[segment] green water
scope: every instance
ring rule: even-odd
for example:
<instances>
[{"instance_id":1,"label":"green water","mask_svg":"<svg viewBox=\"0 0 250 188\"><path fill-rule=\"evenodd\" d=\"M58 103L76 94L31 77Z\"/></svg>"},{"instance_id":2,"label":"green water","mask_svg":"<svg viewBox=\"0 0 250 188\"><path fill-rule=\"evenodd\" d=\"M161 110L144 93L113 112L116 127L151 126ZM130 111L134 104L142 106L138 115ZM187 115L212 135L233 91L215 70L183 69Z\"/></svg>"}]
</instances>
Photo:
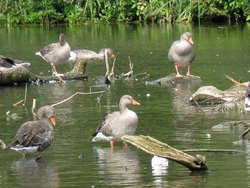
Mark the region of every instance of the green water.
<instances>
[{"instance_id":1,"label":"green water","mask_svg":"<svg viewBox=\"0 0 250 188\"><path fill-rule=\"evenodd\" d=\"M237 112L219 113L202 113L187 105L189 95L188 89L192 93L202 85L213 85L220 89L226 89L232 86L231 82L225 79L223 75L229 75L237 80L248 81L249 76L250 44L250 25L224 26L160 25L149 26L125 25L85 25L87 26L49 28L31 27L0 28L0 54L17 59L21 59L31 62L31 71L37 74L50 75L50 65L33 54L45 45L58 40L59 33L64 32L72 49L83 48L97 51L105 46L113 49L117 55L115 73L119 74L129 72L128 56L134 64L134 74L146 72L150 75L145 79L139 78L133 81L115 81L107 91L103 94L99 106L96 99L101 95L79 95L61 105L56 106L58 121L55 131L55 139L52 146L43 152L43 158L38 164L33 158L23 159L19 154L9 150L0 151L0 187L147 187L250 187L250 166L249 143L237 144L232 143L239 140L240 132L228 131L212 131L212 126L225 121L249 119L249 115ZM116 146L114 152L110 151L108 143L91 143L92 134L105 115L117 109L117 103L123 94L129 94L141 103L141 107L131 108L138 113L139 123L136 134L149 135L180 149L204 148L219 149L237 149L246 151L246 154L236 155L212 153L200 153L206 156L209 170L206 174L193 174L187 169L180 165L170 162L168 168L163 168L159 171L152 170L151 161L152 156L130 145L125 151L121 143ZM12 105L24 98L24 86L12 87L0 87L0 138L9 143L21 124L33 118L31 111L32 99L37 98L37 106L48 104L54 104L70 96L76 92L89 92L94 83L94 78L105 74L105 66L103 62L99 62L87 65L88 82L72 81L62 86L54 83L42 85L28 85L27 102L25 108L21 105L15 107ZM174 68L167 60L167 53L172 41L177 40L184 31L192 32L195 44L196 58L191 68L192 74L201 76L202 83L197 85L181 85L177 88L171 87L154 87L145 85L145 80L154 80L174 72ZM6 115L7 111L18 116L13 119L8 119ZM70 66L58 67L62 71L71 70ZM92 87L93 91L105 90L105 88ZM207 138L206 134L210 134L212 138Z\"/></svg>"}]
</instances>

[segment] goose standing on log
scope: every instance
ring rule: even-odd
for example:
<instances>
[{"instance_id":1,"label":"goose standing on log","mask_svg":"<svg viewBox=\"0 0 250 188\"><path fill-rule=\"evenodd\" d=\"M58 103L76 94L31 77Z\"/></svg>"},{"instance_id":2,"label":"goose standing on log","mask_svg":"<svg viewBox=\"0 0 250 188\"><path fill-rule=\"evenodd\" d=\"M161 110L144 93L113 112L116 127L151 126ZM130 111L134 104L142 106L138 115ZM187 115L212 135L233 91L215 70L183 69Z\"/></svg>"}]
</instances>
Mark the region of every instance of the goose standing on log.
<instances>
[{"instance_id":1,"label":"goose standing on log","mask_svg":"<svg viewBox=\"0 0 250 188\"><path fill-rule=\"evenodd\" d=\"M187 67L187 76L192 76L190 72L190 66L192 62L195 58L195 53L193 47L193 42L192 35L190 32L186 32L181 35L180 40L174 42L171 46L169 51L168 56L169 61L175 65L176 73L176 77L182 77L184 76L179 73L179 68L182 67Z\"/></svg>"},{"instance_id":2,"label":"goose standing on log","mask_svg":"<svg viewBox=\"0 0 250 188\"><path fill-rule=\"evenodd\" d=\"M133 111L129 109L128 108L129 105L138 106L140 105L140 103L133 99L131 96L127 95L123 95L120 100L119 105L119 111L116 111L112 113L108 114L98 127L96 131L97 132L93 134L94 138L93 137L92 142L102 141L100 140L109 141L110 143L111 149L114 149L114 142L120 141L122 136L127 135L133 135L135 132L137 128L138 120L137 114ZM128 144L124 143L124 147L128 146L126 145Z\"/></svg>"},{"instance_id":3,"label":"goose standing on log","mask_svg":"<svg viewBox=\"0 0 250 188\"><path fill-rule=\"evenodd\" d=\"M55 66L59 64L63 64L64 63L69 59L70 55L71 48L70 47L66 40L66 36L64 34L60 34L59 38L59 42L55 43L52 43L48 45L43 48L38 52L36 52L36 55L40 56L46 61L50 63L52 67L52 71L56 73L57 73Z\"/></svg>"},{"instance_id":4,"label":"goose standing on log","mask_svg":"<svg viewBox=\"0 0 250 188\"><path fill-rule=\"evenodd\" d=\"M47 105L40 108L37 112L37 120L33 121L29 121L23 124L18 130L10 145L10 149L14 150L22 154L24 158L27 154L32 154L38 152L39 155L38 155L37 159L41 157L40 154L42 151L46 149L52 144L54 132L53 134L53 128L56 124L55 108Z\"/></svg>"},{"instance_id":5,"label":"goose standing on log","mask_svg":"<svg viewBox=\"0 0 250 188\"><path fill-rule=\"evenodd\" d=\"M21 66L27 67L30 66L30 63L20 60L16 60L9 58L6 57L2 55L0 55L0 70L2 70L14 67Z\"/></svg>"}]
</instances>

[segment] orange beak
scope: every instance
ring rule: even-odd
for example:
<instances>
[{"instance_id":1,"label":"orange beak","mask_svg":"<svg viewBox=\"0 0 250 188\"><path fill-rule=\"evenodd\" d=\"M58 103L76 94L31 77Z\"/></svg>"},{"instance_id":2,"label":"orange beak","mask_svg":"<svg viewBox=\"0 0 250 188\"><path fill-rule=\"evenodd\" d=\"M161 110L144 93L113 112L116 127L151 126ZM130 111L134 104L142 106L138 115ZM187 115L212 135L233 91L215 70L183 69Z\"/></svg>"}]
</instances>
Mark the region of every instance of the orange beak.
<instances>
[{"instance_id":1,"label":"orange beak","mask_svg":"<svg viewBox=\"0 0 250 188\"><path fill-rule=\"evenodd\" d=\"M56 124L56 120L57 122L56 116L52 116L50 119L50 120L52 123L54 127Z\"/></svg>"},{"instance_id":2,"label":"orange beak","mask_svg":"<svg viewBox=\"0 0 250 188\"><path fill-rule=\"evenodd\" d=\"M188 42L192 44L193 46L194 43L192 38L191 36L188 40Z\"/></svg>"},{"instance_id":3,"label":"orange beak","mask_svg":"<svg viewBox=\"0 0 250 188\"><path fill-rule=\"evenodd\" d=\"M140 106L140 103L133 99L131 104L134 106Z\"/></svg>"}]
</instances>

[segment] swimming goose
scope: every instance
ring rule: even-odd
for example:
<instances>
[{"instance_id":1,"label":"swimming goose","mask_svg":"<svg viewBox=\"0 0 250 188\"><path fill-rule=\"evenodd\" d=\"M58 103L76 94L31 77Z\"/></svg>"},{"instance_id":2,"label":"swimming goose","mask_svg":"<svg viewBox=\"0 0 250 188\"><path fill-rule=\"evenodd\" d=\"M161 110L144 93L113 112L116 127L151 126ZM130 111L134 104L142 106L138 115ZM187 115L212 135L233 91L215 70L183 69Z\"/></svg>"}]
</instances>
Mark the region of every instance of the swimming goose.
<instances>
[{"instance_id":1,"label":"swimming goose","mask_svg":"<svg viewBox=\"0 0 250 188\"><path fill-rule=\"evenodd\" d=\"M23 154L23 158L24 157L28 154L36 153L37 151L40 155L40 153L51 145L53 140L53 128L56 124L55 108L47 105L40 108L37 112L37 120L33 121L29 121L23 124L18 130L16 134L11 143L10 148L11 149Z\"/></svg>"},{"instance_id":2,"label":"swimming goose","mask_svg":"<svg viewBox=\"0 0 250 188\"><path fill-rule=\"evenodd\" d=\"M187 67L187 76L192 76L190 72L190 65L195 58L195 54L194 52L193 45L192 34L188 32L186 32L182 34L180 40L174 42L171 46L169 51L168 56L169 61L175 65L176 73L176 77L182 77L184 76L179 73L179 68L182 67Z\"/></svg>"},{"instance_id":3,"label":"swimming goose","mask_svg":"<svg viewBox=\"0 0 250 188\"><path fill-rule=\"evenodd\" d=\"M64 34L60 34L59 38L59 42L56 43L52 43L48 45L43 48L38 52L36 52L36 55L41 56L44 60L48 62L52 65L52 69L56 72L57 72L55 68L56 65L65 63L69 58L71 49L69 45L66 40L66 36Z\"/></svg>"},{"instance_id":4,"label":"swimming goose","mask_svg":"<svg viewBox=\"0 0 250 188\"><path fill-rule=\"evenodd\" d=\"M119 105L119 111L116 111L112 113L108 114L98 127L96 131L97 132L93 134L94 138L93 137L92 142L102 141L100 140L109 141L112 150L114 147L114 142L119 141L120 141L122 136L127 135L133 135L135 132L137 128L138 120L137 114L133 111L129 109L128 108L129 105L139 106L141 104L140 103L133 99L131 96L127 95L123 95L120 100ZM128 144L124 143L124 147L128 146L126 145Z\"/></svg>"},{"instance_id":5,"label":"swimming goose","mask_svg":"<svg viewBox=\"0 0 250 188\"><path fill-rule=\"evenodd\" d=\"M0 55L0 70L7 69L13 67L19 66L23 66L25 67L30 66L30 63L20 60L16 60L9 58L6 57L2 55Z\"/></svg>"}]
</instances>

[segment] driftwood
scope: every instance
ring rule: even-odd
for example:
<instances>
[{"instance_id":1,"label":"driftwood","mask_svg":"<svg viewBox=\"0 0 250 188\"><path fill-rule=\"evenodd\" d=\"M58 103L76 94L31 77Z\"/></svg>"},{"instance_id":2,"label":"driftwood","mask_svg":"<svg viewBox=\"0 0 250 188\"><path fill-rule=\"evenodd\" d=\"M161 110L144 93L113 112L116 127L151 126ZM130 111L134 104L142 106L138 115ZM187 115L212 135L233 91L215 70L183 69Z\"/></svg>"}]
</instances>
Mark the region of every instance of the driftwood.
<instances>
[{"instance_id":1,"label":"driftwood","mask_svg":"<svg viewBox=\"0 0 250 188\"><path fill-rule=\"evenodd\" d=\"M136 136L130 136L126 135L122 137L122 140L128 142L150 154L155 155L166 158L173 161L185 166L186 167L190 170L193 171L203 171L207 170L207 166L205 164L205 157L198 154L194 157L172 147L165 143L163 143L149 136L142 136L144 135Z\"/></svg>"},{"instance_id":2,"label":"driftwood","mask_svg":"<svg viewBox=\"0 0 250 188\"><path fill-rule=\"evenodd\" d=\"M189 83L196 84L201 83L201 78L197 76L193 76L189 77L188 76L184 76L181 78L177 78L175 74L170 74L165 77L152 81L148 81L144 82L146 83L146 85L160 86L158 85L165 86L169 86L174 85L178 83Z\"/></svg>"},{"instance_id":3,"label":"driftwood","mask_svg":"<svg viewBox=\"0 0 250 188\"><path fill-rule=\"evenodd\" d=\"M223 122L219 124L212 127L212 130L215 131L222 131L226 132L224 131L237 132L242 132L240 136L240 138L245 139L246 135L250 132L250 120L243 120L239 121L235 121Z\"/></svg>"},{"instance_id":4,"label":"driftwood","mask_svg":"<svg viewBox=\"0 0 250 188\"><path fill-rule=\"evenodd\" d=\"M15 66L17 67L7 68L9 69L0 70L0 85L13 85L23 83L46 83L52 81L61 81L59 80L61 79L54 75L49 76L45 76L37 75L29 71L26 67L20 66ZM87 80L87 77L85 73L86 67L86 62L78 61L77 61L71 71L64 74L64 76L60 77L64 80Z\"/></svg>"},{"instance_id":5,"label":"driftwood","mask_svg":"<svg viewBox=\"0 0 250 188\"><path fill-rule=\"evenodd\" d=\"M245 94L246 88L246 86L241 84L242 85L236 85L224 91L220 90L213 86L203 86L198 89L192 96L190 99L190 103L193 104L195 100L197 103L202 104L208 105L211 104L221 104L227 102L237 102L243 99Z\"/></svg>"}]
</instances>

